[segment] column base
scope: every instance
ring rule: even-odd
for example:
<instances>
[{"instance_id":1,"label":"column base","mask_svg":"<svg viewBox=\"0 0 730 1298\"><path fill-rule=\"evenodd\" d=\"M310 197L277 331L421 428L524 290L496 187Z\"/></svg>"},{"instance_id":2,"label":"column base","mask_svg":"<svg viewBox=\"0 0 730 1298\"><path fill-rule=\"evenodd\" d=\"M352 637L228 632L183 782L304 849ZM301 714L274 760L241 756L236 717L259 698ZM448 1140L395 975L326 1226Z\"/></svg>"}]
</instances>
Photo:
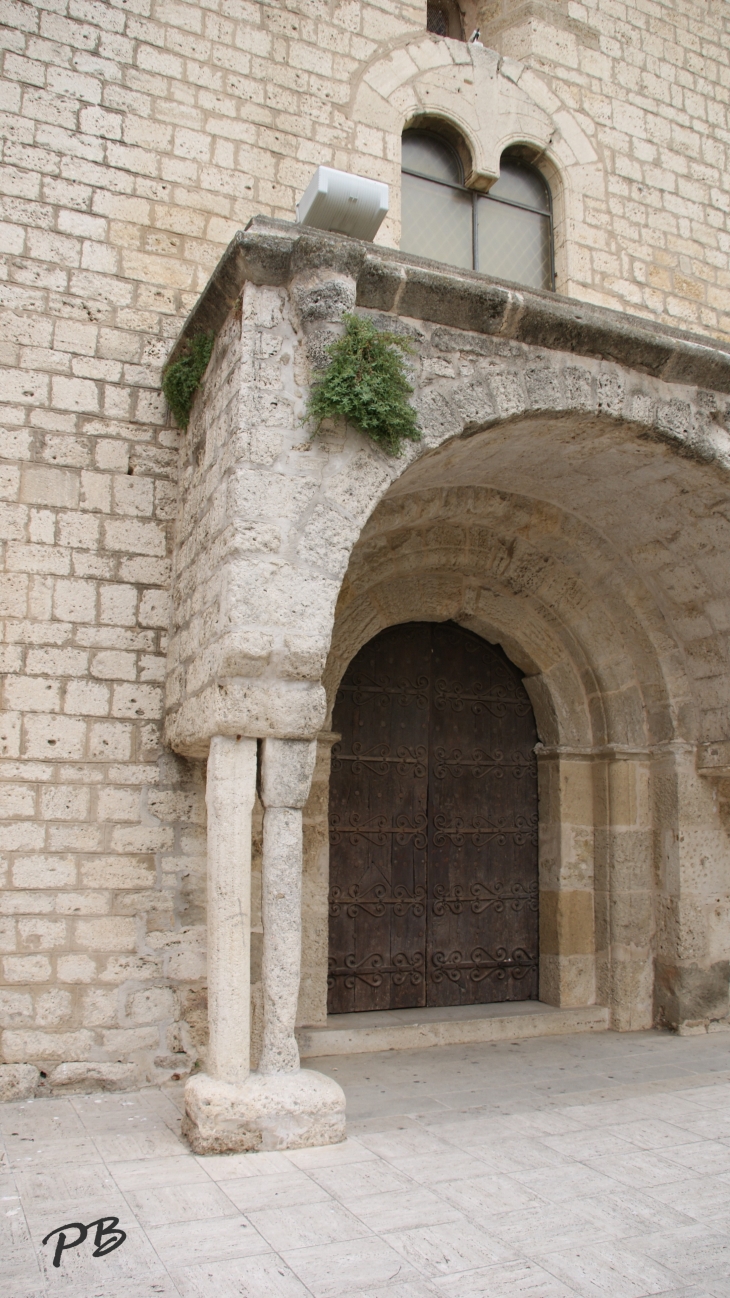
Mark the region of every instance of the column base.
<instances>
[{"instance_id":1,"label":"column base","mask_svg":"<svg viewBox=\"0 0 730 1298\"><path fill-rule=\"evenodd\" d=\"M185 1090L185 1113L182 1130L196 1154L281 1150L336 1143L345 1139L345 1096L340 1086L332 1079L314 1070L300 1070L291 1073L271 1074L252 1073L244 1083L235 1085L221 1081L202 1073L189 1077Z\"/></svg>"}]
</instances>

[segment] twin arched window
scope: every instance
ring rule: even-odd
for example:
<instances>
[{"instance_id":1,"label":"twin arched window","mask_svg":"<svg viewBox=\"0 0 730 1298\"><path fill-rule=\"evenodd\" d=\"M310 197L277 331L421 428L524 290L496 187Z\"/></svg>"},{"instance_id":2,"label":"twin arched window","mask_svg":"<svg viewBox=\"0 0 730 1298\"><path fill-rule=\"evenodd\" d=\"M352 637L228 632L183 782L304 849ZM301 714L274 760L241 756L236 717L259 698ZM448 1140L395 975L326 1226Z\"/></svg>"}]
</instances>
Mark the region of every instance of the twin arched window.
<instances>
[{"instance_id":1,"label":"twin arched window","mask_svg":"<svg viewBox=\"0 0 730 1298\"><path fill-rule=\"evenodd\" d=\"M499 177L487 195L465 188L462 163L455 149L442 138L424 131L405 131L402 142L402 249L420 256L478 271L530 287L545 289L554 288L551 198L549 188L539 171L507 151L502 157Z\"/></svg>"}]
</instances>

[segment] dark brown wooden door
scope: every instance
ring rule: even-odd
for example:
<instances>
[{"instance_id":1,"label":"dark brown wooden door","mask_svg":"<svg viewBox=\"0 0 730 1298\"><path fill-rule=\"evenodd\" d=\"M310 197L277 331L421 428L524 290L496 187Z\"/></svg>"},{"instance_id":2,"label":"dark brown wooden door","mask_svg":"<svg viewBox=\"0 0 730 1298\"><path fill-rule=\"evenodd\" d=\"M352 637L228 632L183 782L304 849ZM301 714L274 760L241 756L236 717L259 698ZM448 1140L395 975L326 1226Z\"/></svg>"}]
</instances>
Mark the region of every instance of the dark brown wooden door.
<instances>
[{"instance_id":1,"label":"dark brown wooden door","mask_svg":"<svg viewBox=\"0 0 730 1298\"><path fill-rule=\"evenodd\" d=\"M343 738L333 747L330 795L330 857L328 1009L330 1013L537 999L538 912L536 731L533 711L518 670L499 649L453 623L411 623L388 629L369 642L350 664L337 695L332 726Z\"/></svg>"}]
</instances>

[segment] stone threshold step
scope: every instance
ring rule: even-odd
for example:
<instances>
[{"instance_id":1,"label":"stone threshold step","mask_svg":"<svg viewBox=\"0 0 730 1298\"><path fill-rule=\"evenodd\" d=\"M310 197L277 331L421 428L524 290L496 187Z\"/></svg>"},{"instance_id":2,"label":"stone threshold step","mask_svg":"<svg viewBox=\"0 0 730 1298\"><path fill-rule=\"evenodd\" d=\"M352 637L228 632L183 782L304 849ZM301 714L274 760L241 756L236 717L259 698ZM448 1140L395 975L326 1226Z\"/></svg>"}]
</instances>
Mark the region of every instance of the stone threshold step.
<instances>
[{"instance_id":1,"label":"stone threshold step","mask_svg":"<svg viewBox=\"0 0 730 1298\"><path fill-rule=\"evenodd\" d=\"M299 1027L297 1034L301 1058L394 1050L419 1049L444 1045L461 1045L482 1042L515 1040L572 1033L606 1031L609 1025L609 1011L601 1006L557 1008L538 1001L482 1005L367 1012L329 1016L325 1027Z\"/></svg>"}]
</instances>

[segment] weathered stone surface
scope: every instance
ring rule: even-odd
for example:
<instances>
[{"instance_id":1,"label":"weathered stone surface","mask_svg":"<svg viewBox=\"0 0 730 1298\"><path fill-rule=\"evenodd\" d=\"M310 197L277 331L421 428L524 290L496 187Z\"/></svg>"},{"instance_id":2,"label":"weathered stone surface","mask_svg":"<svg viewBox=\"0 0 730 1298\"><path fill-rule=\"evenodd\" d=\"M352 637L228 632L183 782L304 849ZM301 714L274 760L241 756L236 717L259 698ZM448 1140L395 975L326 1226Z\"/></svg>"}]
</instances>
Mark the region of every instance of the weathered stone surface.
<instances>
[{"instance_id":1,"label":"weathered stone surface","mask_svg":"<svg viewBox=\"0 0 730 1298\"><path fill-rule=\"evenodd\" d=\"M15 1064L0 1064L0 1102L7 1101L7 1102L26 1099L33 1095L40 1081L40 1071L32 1064L17 1063Z\"/></svg>"},{"instance_id":2,"label":"weathered stone surface","mask_svg":"<svg viewBox=\"0 0 730 1298\"><path fill-rule=\"evenodd\" d=\"M300 984L302 919L301 897L302 883L302 808L309 794L316 757L317 743L266 738L262 744L261 797L264 807L262 873L262 907L263 941L262 967L263 1031L259 1070L260 1074L290 1072L299 1068L299 1056L294 1031Z\"/></svg>"},{"instance_id":3,"label":"weathered stone surface","mask_svg":"<svg viewBox=\"0 0 730 1298\"><path fill-rule=\"evenodd\" d=\"M71 1092L88 1092L98 1090L116 1090L132 1088L140 1084L140 1069L133 1063L66 1062L57 1066L49 1076L48 1083L53 1091L64 1093Z\"/></svg>"},{"instance_id":4,"label":"weathered stone surface","mask_svg":"<svg viewBox=\"0 0 730 1298\"><path fill-rule=\"evenodd\" d=\"M265 808L303 808L309 794L316 757L316 742L307 743L295 740L267 738L262 745L261 780L261 796Z\"/></svg>"},{"instance_id":5,"label":"weathered stone surface","mask_svg":"<svg viewBox=\"0 0 730 1298\"><path fill-rule=\"evenodd\" d=\"M249 1070L250 1015L250 972L252 811L256 788L257 757L255 740L217 736L212 741L208 760L206 797L208 816L207 853L207 967L209 1038L206 1064L213 1077L231 1084L245 1083Z\"/></svg>"},{"instance_id":6,"label":"weathered stone surface","mask_svg":"<svg viewBox=\"0 0 730 1298\"><path fill-rule=\"evenodd\" d=\"M685 330L644 320L556 295L495 282L473 272L455 270L388 249L372 252L371 245L324 232L302 232L296 225L255 217L247 230L236 235L216 270L213 281L221 286L205 309L209 328L219 331L247 281L279 286L287 282L294 266L319 270L319 285L297 293L295 300L304 322L333 319L334 308L347 309L355 302L338 275L345 268L357 277L357 305L386 313L396 309L401 316L497 336L550 350L609 360L675 383L692 384L724 393L730 392L730 344L700 341ZM249 261L240 255L240 248L254 249L260 240L262 252L254 273L249 273ZM200 332L198 313L203 309L197 305L180 338ZM281 252L277 258L267 256L279 240ZM325 269L331 277L329 289L320 280Z\"/></svg>"},{"instance_id":7,"label":"weathered stone surface","mask_svg":"<svg viewBox=\"0 0 730 1298\"><path fill-rule=\"evenodd\" d=\"M345 1138L345 1100L343 1091L335 1081L313 1070L300 1070L276 1075L251 1074L245 1083L237 1087L200 1074L188 1080L185 1093L186 1114L183 1123L183 1132L197 1154L291 1149L337 1143Z\"/></svg>"}]
</instances>

